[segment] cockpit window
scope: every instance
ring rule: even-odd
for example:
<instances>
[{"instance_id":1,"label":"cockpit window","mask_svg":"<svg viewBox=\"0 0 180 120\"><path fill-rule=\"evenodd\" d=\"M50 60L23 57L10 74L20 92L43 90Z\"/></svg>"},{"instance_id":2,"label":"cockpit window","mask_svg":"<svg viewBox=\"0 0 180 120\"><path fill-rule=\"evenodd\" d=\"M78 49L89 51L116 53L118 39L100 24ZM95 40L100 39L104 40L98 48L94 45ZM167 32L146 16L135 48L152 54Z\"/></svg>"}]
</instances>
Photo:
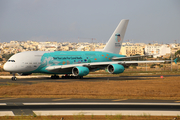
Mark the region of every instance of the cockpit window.
<instances>
[{"instance_id":1,"label":"cockpit window","mask_svg":"<svg viewBox=\"0 0 180 120\"><path fill-rule=\"evenodd\" d=\"M6 62L15 62L15 60L9 60Z\"/></svg>"}]
</instances>

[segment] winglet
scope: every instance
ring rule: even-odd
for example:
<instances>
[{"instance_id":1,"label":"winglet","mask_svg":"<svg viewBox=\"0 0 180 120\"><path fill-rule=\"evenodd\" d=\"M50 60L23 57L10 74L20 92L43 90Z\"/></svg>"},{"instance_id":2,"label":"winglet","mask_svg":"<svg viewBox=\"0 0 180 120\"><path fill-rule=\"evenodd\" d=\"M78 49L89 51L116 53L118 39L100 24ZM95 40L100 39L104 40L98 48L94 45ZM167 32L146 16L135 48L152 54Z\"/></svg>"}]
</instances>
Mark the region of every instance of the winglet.
<instances>
[{"instance_id":1,"label":"winglet","mask_svg":"<svg viewBox=\"0 0 180 120\"><path fill-rule=\"evenodd\" d=\"M176 58L174 61L176 65L177 63L177 59L179 58Z\"/></svg>"}]
</instances>

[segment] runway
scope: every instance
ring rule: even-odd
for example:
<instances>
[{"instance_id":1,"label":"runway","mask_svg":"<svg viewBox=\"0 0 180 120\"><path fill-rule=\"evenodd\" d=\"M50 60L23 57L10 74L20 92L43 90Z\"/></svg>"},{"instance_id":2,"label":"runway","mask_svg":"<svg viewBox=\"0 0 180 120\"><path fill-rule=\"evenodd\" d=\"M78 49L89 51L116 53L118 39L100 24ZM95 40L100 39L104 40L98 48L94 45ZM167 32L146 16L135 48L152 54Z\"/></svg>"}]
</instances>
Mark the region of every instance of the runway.
<instances>
[{"instance_id":1,"label":"runway","mask_svg":"<svg viewBox=\"0 0 180 120\"><path fill-rule=\"evenodd\" d=\"M60 79L62 78L58 79L51 79L49 75L48 77L47 75L45 76L32 76L32 79L31 76L17 76L17 81L12 81L11 78L13 76L0 76L0 84L3 85L7 85L8 83L25 84L34 84L44 82L67 82L82 81L89 82L106 81L117 81L134 80L150 80L150 79L152 80L158 78L160 78L160 75L154 75L138 76L123 76L107 77L86 77L82 79ZM174 77L172 76L176 77L180 76L180 75L162 75L165 77L163 78L168 77Z\"/></svg>"},{"instance_id":2,"label":"runway","mask_svg":"<svg viewBox=\"0 0 180 120\"><path fill-rule=\"evenodd\" d=\"M168 100L148 100L118 99L74 99L66 98L62 99L56 98L16 98L0 98L0 116L4 116L6 115L10 116L25 115L42 115L40 116L49 115L77 115L81 114L86 115L117 115L121 114L122 115L144 115L159 116L163 115L164 116L175 116L180 115L180 101Z\"/></svg>"}]
</instances>

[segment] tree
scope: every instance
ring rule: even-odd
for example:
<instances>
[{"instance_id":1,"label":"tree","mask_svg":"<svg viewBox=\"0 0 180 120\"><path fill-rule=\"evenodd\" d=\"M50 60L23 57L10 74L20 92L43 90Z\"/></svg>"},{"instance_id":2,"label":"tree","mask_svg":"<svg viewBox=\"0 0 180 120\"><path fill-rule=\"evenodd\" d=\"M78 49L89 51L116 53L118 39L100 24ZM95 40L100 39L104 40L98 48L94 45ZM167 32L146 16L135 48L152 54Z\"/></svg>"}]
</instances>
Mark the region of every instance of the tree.
<instances>
[{"instance_id":1,"label":"tree","mask_svg":"<svg viewBox=\"0 0 180 120\"><path fill-rule=\"evenodd\" d=\"M178 62L180 62L180 56L179 58L180 54L180 50L179 50L175 52L175 58L173 59L178 58L177 61Z\"/></svg>"},{"instance_id":2,"label":"tree","mask_svg":"<svg viewBox=\"0 0 180 120\"><path fill-rule=\"evenodd\" d=\"M179 50L175 52L175 57L177 57L177 55L180 55L180 50Z\"/></svg>"},{"instance_id":3,"label":"tree","mask_svg":"<svg viewBox=\"0 0 180 120\"><path fill-rule=\"evenodd\" d=\"M6 61L13 55L15 54L13 53L9 54L4 54L3 53L2 58L5 58Z\"/></svg>"}]
</instances>

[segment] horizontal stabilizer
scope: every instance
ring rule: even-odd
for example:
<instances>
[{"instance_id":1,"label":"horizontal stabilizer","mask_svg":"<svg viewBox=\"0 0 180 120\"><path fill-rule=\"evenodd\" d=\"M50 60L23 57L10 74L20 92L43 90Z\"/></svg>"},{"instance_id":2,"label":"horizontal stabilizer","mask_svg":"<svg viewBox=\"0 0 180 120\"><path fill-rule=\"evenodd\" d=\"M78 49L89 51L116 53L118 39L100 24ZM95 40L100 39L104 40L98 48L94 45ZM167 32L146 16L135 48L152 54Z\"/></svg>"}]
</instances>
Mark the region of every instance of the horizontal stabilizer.
<instances>
[{"instance_id":1,"label":"horizontal stabilizer","mask_svg":"<svg viewBox=\"0 0 180 120\"><path fill-rule=\"evenodd\" d=\"M177 59L179 58L176 58L174 61L176 65L177 63Z\"/></svg>"},{"instance_id":2,"label":"horizontal stabilizer","mask_svg":"<svg viewBox=\"0 0 180 120\"><path fill-rule=\"evenodd\" d=\"M138 56L134 56L124 57L113 57L112 60L116 61L119 60L126 59L137 58L144 57L153 56L151 55L141 55L143 56L136 55Z\"/></svg>"}]
</instances>

